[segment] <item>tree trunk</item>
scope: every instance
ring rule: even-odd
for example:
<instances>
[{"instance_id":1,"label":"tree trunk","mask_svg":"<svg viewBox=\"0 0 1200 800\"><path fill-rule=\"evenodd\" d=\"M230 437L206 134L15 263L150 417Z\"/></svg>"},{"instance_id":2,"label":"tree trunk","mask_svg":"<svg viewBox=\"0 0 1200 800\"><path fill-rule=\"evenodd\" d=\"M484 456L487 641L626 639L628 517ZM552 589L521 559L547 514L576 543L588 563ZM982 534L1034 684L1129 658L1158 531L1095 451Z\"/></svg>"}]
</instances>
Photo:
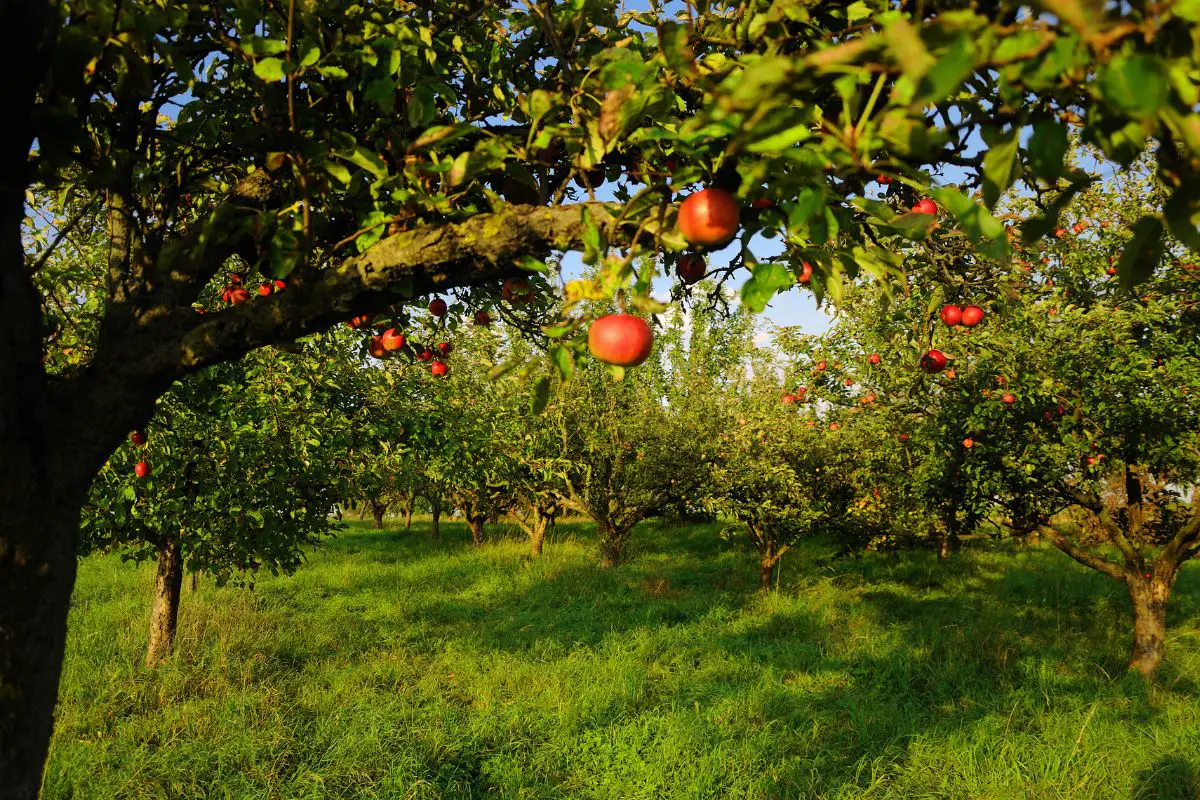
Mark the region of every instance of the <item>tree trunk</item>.
<instances>
[{"instance_id":1,"label":"tree trunk","mask_svg":"<svg viewBox=\"0 0 1200 800\"><path fill-rule=\"evenodd\" d=\"M180 536L168 536L160 543L155 582L155 590L150 622L149 639L145 662L149 669L165 662L174 644L183 575L183 564Z\"/></svg>"},{"instance_id":2,"label":"tree trunk","mask_svg":"<svg viewBox=\"0 0 1200 800\"><path fill-rule=\"evenodd\" d=\"M436 539L440 538L440 528L441 502L440 498L435 496L430 498L431 510L431 519L430 534L431 538Z\"/></svg>"},{"instance_id":3,"label":"tree trunk","mask_svg":"<svg viewBox=\"0 0 1200 800\"><path fill-rule=\"evenodd\" d=\"M1151 681L1155 680L1165 654L1166 614L1170 593L1170 583L1156 576L1149 579L1135 576L1128 581L1132 605L1134 624L1132 653L1129 667Z\"/></svg>"},{"instance_id":4,"label":"tree trunk","mask_svg":"<svg viewBox=\"0 0 1200 800\"><path fill-rule=\"evenodd\" d=\"M384 519L387 508L387 504L374 500L370 501L374 524L375 529L384 529Z\"/></svg>"},{"instance_id":5,"label":"tree trunk","mask_svg":"<svg viewBox=\"0 0 1200 800\"><path fill-rule=\"evenodd\" d=\"M950 536L947 534L941 534L938 539L937 555L939 560L947 560L950 554Z\"/></svg>"},{"instance_id":6,"label":"tree trunk","mask_svg":"<svg viewBox=\"0 0 1200 800\"><path fill-rule=\"evenodd\" d=\"M412 519L413 513L413 506L410 504L404 508L405 520L405 530L411 530Z\"/></svg>"},{"instance_id":7,"label":"tree trunk","mask_svg":"<svg viewBox=\"0 0 1200 800\"><path fill-rule=\"evenodd\" d=\"M620 564L627 558L626 545L633 525L622 527L607 522L597 523L602 568L611 568Z\"/></svg>"},{"instance_id":8,"label":"tree trunk","mask_svg":"<svg viewBox=\"0 0 1200 800\"><path fill-rule=\"evenodd\" d=\"M477 515L472 515L467 518L471 533L474 546L482 546L485 542L485 532L484 530L485 518Z\"/></svg>"},{"instance_id":9,"label":"tree trunk","mask_svg":"<svg viewBox=\"0 0 1200 800\"><path fill-rule=\"evenodd\" d=\"M530 546L531 556L537 557L542 555L544 543L549 526L549 520L538 513L534 518L533 522L530 528Z\"/></svg>"}]
</instances>

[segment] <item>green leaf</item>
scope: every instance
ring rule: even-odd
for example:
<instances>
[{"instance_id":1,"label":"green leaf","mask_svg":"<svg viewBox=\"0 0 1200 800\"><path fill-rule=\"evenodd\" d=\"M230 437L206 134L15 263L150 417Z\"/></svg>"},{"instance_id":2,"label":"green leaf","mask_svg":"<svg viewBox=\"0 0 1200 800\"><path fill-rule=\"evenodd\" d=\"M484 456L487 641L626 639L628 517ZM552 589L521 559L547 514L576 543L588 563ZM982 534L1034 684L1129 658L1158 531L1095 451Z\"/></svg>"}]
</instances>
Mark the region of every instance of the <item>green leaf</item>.
<instances>
[{"instance_id":1,"label":"green leaf","mask_svg":"<svg viewBox=\"0 0 1200 800\"><path fill-rule=\"evenodd\" d=\"M994 208L999 198L1016 180L1019 169L1018 151L1019 147L1019 129L1015 125L1007 134L994 129L984 129L982 136L989 147L983 157L983 191L985 203L989 209Z\"/></svg>"},{"instance_id":2,"label":"green leaf","mask_svg":"<svg viewBox=\"0 0 1200 800\"><path fill-rule=\"evenodd\" d=\"M339 163L330 161L326 161L322 166L332 176L344 185L348 185L352 177L350 171L343 165Z\"/></svg>"},{"instance_id":3,"label":"green leaf","mask_svg":"<svg viewBox=\"0 0 1200 800\"><path fill-rule=\"evenodd\" d=\"M813 136L809 123L805 122L754 141L748 145L746 149L751 152L766 153L778 152Z\"/></svg>"},{"instance_id":4,"label":"green leaf","mask_svg":"<svg viewBox=\"0 0 1200 800\"><path fill-rule=\"evenodd\" d=\"M349 77L349 72L344 68L337 66L324 66L318 68L318 72L323 76L335 79L345 79Z\"/></svg>"},{"instance_id":5,"label":"green leaf","mask_svg":"<svg viewBox=\"0 0 1200 800\"><path fill-rule=\"evenodd\" d=\"M377 154L361 146L357 146L354 151L348 153L344 152L334 152L335 156L346 160L370 172L378 178L386 177L388 173L387 165Z\"/></svg>"},{"instance_id":6,"label":"green leaf","mask_svg":"<svg viewBox=\"0 0 1200 800\"><path fill-rule=\"evenodd\" d=\"M1133 229L1133 236L1122 252L1118 267L1119 280L1123 288L1130 289L1149 278L1161 260L1165 247L1163 223L1159 217L1147 215L1138 220Z\"/></svg>"},{"instance_id":7,"label":"green leaf","mask_svg":"<svg viewBox=\"0 0 1200 800\"><path fill-rule=\"evenodd\" d=\"M531 400L531 412L536 415L542 413L548 403L550 391L550 383L548 377L542 376L535 383Z\"/></svg>"},{"instance_id":8,"label":"green leaf","mask_svg":"<svg viewBox=\"0 0 1200 800\"><path fill-rule=\"evenodd\" d=\"M284 67L284 63L281 59L272 57L263 59L257 62L254 67L254 73L262 80L269 83L273 83L283 80L285 76Z\"/></svg>"},{"instance_id":9,"label":"green leaf","mask_svg":"<svg viewBox=\"0 0 1200 800\"><path fill-rule=\"evenodd\" d=\"M1164 206L1164 213L1170 232L1193 252L1200 253L1200 231L1197 227L1195 210L1200 199L1200 187L1190 187L1186 184L1177 189Z\"/></svg>"},{"instance_id":10,"label":"green leaf","mask_svg":"<svg viewBox=\"0 0 1200 800\"><path fill-rule=\"evenodd\" d=\"M909 78L915 81L920 80L933 65L935 61L926 48L916 28L904 17L899 16L884 29L884 37L895 61Z\"/></svg>"},{"instance_id":11,"label":"green leaf","mask_svg":"<svg viewBox=\"0 0 1200 800\"><path fill-rule=\"evenodd\" d=\"M581 207L582 229L581 236L584 246L583 261L587 264L596 264L601 254L601 236L598 226L586 207Z\"/></svg>"},{"instance_id":12,"label":"green leaf","mask_svg":"<svg viewBox=\"0 0 1200 800\"><path fill-rule=\"evenodd\" d=\"M873 13L869 6L862 0L855 0L847 9L847 22L852 23L869 18Z\"/></svg>"},{"instance_id":13,"label":"green leaf","mask_svg":"<svg viewBox=\"0 0 1200 800\"><path fill-rule=\"evenodd\" d=\"M573 377L575 370L575 360L573 352L567 347L559 345L555 347L551 350L551 354L552 360L557 370L564 380L569 380Z\"/></svg>"},{"instance_id":14,"label":"green leaf","mask_svg":"<svg viewBox=\"0 0 1200 800\"><path fill-rule=\"evenodd\" d=\"M958 36L952 44L926 73L919 87L921 98L925 103L938 103L954 94L975 69L975 62L971 45L971 37L965 33Z\"/></svg>"},{"instance_id":15,"label":"green leaf","mask_svg":"<svg viewBox=\"0 0 1200 800\"><path fill-rule=\"evenodd\" d=\"M785 264L774 262L762 262L754 267L752 277L743 284L741 291L742 302L754 313L761 313L774 295L779 291L792 286L795 282L795 276Z\"/></svg>"},{"instance_id":16,"label":"green leaf","mask_svg":"<svg viewBox=\"0 0 1200 800\"><path fill-rule=\"evenodd\" d=\"M1098 83L1104 99L1117 108L1133 116L1144 119L1154 117L1169 100L1169 79L1164 63L1155 56L1139 53L1133 55L1117 57L1103 70Z\"/></svg>"},{"instance_id":17,"label":"green leaf","mask_svg":"<svg viewBox=\"0 0 1200 800\"><path fill-rule=\"evenodd\" d=\"M1064 160L1068 147L1068 133L1066 127L1053 121L1044 121L1035 124L1027 148L1027 156L1029 164L1036 176L1048 180L1056 179L1064 173Z\"/></svg>"},{"instance_id":18,"label":"green leaf","mask_svg":"<svg viewBox=\"0 0 1200 800\"><path fill-rule=\"evenodd\" d=\"M529 254L524 254L515 261L516 266L522 269L533 272L542 273L547 273L549 268L545 261Z\"/></svg>"},{"instance_id":19,"label":"green leaf","mask_svg":"<svg viewBox=\"0 0 1200 800\"><path fill-rule=\"evenodd\" d=\"M988 257L999 260L1007 256L1008 246L1007 239L1003 225L984 208L961 191L942 187L934 192L935 198L940 205L956 217L963 230L977 243L979 251Z\"/></svg>"},{"instance_id":20,"label":"green leaf","mask_svg":"<svg viewBox=\"0 0 1200 800\"><path fill-rule=\"evenodd\" d=\"M1078 173L1072 183L1064 190L1056 198L1041 215L1028 219L1020 225L1023 240L1027 243L1032 243L1047 235L1054 229L1058 227L1058 221L1061 214L1077 193L1093 183L1097 178L1082 173Z\"/></svg>"}]
</instances>

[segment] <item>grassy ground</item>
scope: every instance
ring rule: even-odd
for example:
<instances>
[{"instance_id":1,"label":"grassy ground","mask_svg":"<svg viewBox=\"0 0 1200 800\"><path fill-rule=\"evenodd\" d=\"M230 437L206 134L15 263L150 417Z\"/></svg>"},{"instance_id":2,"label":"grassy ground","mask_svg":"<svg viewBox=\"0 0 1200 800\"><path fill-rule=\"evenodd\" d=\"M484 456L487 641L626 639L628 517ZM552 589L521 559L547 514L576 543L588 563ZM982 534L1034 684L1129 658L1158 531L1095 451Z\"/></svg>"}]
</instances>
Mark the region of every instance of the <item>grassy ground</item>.
<instances>
[{"instance_id":1,"label":"grassy ground","mask_svg":"<svg viewBox=\"0 0 1200 800\"><path fill-rule=\"evenodd\" d=\"M153 674L141 667L153 572L103 556L85 561L76 591L57 731L45 785L48 798L868 798L1140 798L1200 799L1200 566L1184 571L1173 608L1169 659L1161 686L1152 690L1121 676L1127 645L1127 602L1119 586L1050 551L964 551L947 567L920 553L819 565L827 550L816 543L785 559L781 593L759 596L753 560L717 539L718 527L640 527L636 561L613 572L597 568L587 526L570 526L535 563L515 538L473 550L463 525L449 525L441 543L428 542L419 526L410 534L353 528L315 553L295 577L262 580L253 591L206 586L184 594L177 656Z\"/></svg>"}]
</instances>

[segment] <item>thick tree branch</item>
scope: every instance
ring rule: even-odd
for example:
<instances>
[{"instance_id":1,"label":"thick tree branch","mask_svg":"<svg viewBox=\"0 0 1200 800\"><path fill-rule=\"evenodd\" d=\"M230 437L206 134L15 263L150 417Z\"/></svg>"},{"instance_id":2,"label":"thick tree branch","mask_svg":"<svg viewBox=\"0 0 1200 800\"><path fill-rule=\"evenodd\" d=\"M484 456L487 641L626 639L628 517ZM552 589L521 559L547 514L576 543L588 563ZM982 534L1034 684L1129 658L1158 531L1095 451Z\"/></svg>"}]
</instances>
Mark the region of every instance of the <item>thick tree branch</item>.
<instances>
[{"instance_id":1,"label":"thick tree branch","mask_svg":"<svg viewBox=\"0 0 1200 800\"><path fill-rule=\"evenodd\" d=\"M1081 564L1121 581L1126 580L1126 570L1120 565L1082 549L1067 536L1063 534L1051 525L1043 525L1039 528L1054 546Z\"/></svg>"}]
</instances>

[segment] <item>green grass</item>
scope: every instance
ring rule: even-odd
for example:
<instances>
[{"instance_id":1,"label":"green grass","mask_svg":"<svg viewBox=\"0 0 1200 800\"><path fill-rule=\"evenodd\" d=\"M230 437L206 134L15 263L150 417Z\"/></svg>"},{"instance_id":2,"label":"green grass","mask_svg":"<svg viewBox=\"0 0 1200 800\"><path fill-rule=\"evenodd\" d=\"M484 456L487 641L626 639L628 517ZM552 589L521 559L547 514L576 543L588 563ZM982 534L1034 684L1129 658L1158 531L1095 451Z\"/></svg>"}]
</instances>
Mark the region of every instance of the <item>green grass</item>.
<instances>
[{"instance_id":1,"label":"green grass","mask_svg":"<svg viewBox=\"0 0 1200 800\"><path fill-rule=\"evenodd\" d=\"M253 591L206 585L184 593L177 654L154 673L141 667L153 571L101 556L84 561L74 602L58 725L46 778L47 798L872 798L1140 798L1200 799L1200 567L1184 570L1172 609L1168 665L1154 690L1122 675L1129 621L1122 587L1049 551L966 550L945 566L923 553L823 563L830 550L816 542L785 558L781 593L758 595L754 560L718 539L718 526L638 528L636 561L614 571L597 568L588 525L571 525L533 562L517 538L473 550L463 525L448 525L442 542L428 542L423 531L377 533L356 526L315 552L295 577L261 580Z\"/></svg>"}]
</instances>

